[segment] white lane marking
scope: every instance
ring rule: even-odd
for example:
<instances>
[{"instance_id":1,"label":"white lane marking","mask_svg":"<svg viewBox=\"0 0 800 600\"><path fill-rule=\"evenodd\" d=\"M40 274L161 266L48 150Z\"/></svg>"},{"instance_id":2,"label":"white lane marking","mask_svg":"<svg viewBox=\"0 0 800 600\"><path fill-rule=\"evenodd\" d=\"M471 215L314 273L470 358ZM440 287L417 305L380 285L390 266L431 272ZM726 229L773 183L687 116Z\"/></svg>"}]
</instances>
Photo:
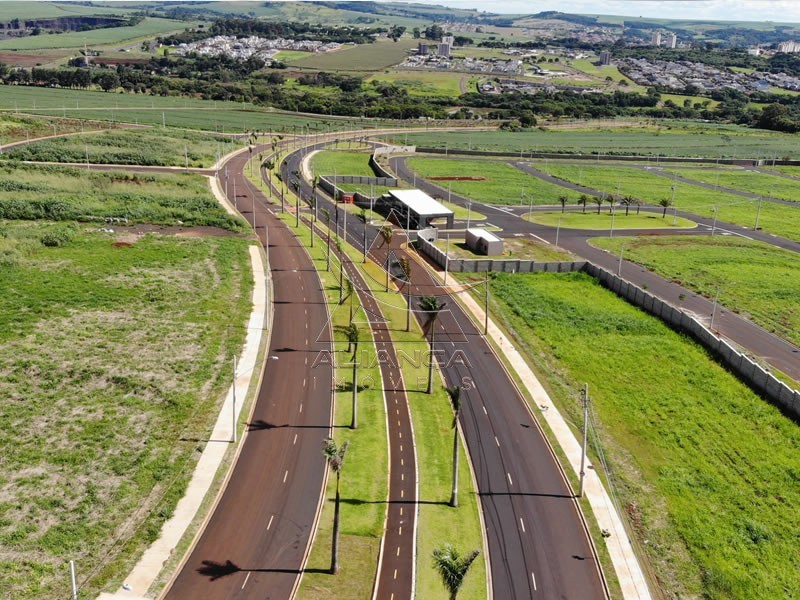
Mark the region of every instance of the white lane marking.
<instances>
[{"instance_id":1,"label":"white lane marking","mask_svg":"<svg viewBox=\"0 0 800 600\"><path fill-rule=\"evenodd\" d=\"M404 510L401 506L400 511L400 515L402 516L403 514L403 510Z\"/></svg>"},{"instance_id":2,"label":"white lane marking","mask_svg":"<svg viewBox=\"0 0 800 600\"><path fill-rule=\"evenodd\" d=\"M404 459L401 458L400 461L401 459L401 466L404 466Z\"/></svg>"},{"instance_id":3,"label":"white lane marking","mask_svg":"<svg viewBox=\"0 0 800 600\"><path fill-rule=\"evenodd\" d=\"M402 438L402 432L398 432L398 435L401 440Z\"/></svg>"},{"instance_id":4,"label":"white lane marking","mask_svg":"<svg viewBox=\"0 0 800 600\"><path fill-rule=\"evenodd\" d=\"M550 242L532 233L529 233L529 235L549 245L550 245Z\"/></svg>"},{"instance_id":5,"label":"white lane marking","mask_svg":"<svg viewBox=\"0 0 800 600\"><path fill-rule=\"evenodd\" d=\"M296 445L297 440L298 436L298 434L295 434L294 437L293 441L293 445Z\"/></svg>"},{"instance_id":6,"label":"white lane marking","mask_svg":"<svg viewBox=\"0 0 800 600\"><path fill-rule=\"evenodd\" d=\"M248 581L251 574L251 572L248 572L246 577L240 589L244 589Z\"/></svg>"},{"instance_id":7,"label":"white lane marking","mask_svg":"<svg viewBox=\"0 0 800 600\"><path fill-rule=\"evenodd\" d=\"M270 518L266 529L268 530L271 528L271 524L273 523L274 516L273 514Z\"/></svg>"},{"instance_id":8,"label":"white lane marking","mask_svg":"<svg viewBox=\"0 0 800 600\"><path fill-rule=\"evenodd\" d=\"M397 569L395 569L394 572L394 579L397 579Z\"/></svg>"},{"instance_id":9,"label":"white lane marking","mask_svg":"<svg viewBox=\"0 0 800 600\"><path fill-rule=\"evenodd\" d=\"M404 481L404 475L405 474L401 473L401 481Z\"/></svg>"},{"instance_id":10,"label":"white lane marking","mask_svg":"<svg viewBox=\"0 0 800 600\"><path fill-rule=\"evenodd\" d=\"M494 437L497 447L500 447L500 444L498 439L495 435L495 439Z\"/></svg>"},{"instance_id":11,"label":"white lane marking","mask_svg":"<svg viewBox=\"0 0 800 600\"><path fill-rule=\"evenodd\" d=\"M531 574L533 585L534 591L538 590L537 589L537 587L535 575L532 571Z\"/></svg>"},{"instance_id":12,"label":"white lane marking","mask_svg":"<svg viewBox=\"0 0 800 600\"><path fill-rule=\"evenodd\" d=\"M484 404L482 407L483 409L483 411L488 417L488 413Z\"/></svg>"},{"instance_id":13,"label":"white lane marking","mask_svg":"<svg viewBox=\"0 0 800 600\"><path fill-rule=\"evenodd\" d=\"M399 558L400 552L400 546L398 546L396 552L396 556L398 556Z\"/></svg>"},{"instance_id":14,"label":"white lane marking","mask_svg":"<svg viewBox=\"0 0 800 600\"><path fill-rule=\"evenodd\" d=\"M521 528L524 534L526 532L523 520L520 516L520 522Z\"/></svg>"},{"instance_id":15,"label":"white lane marking","mask_svg":"<svg viewBox=\"0 0 800 600\"><path fill-rule=\"evenodd\" d=\"M299 413L302 413L303 411L303 405L301 402L299 409Z\"/></svg>"},{"instance_id":16,"label":"white lane marking","mask_svg":"<svg viewBox=\"0 0 800 600\"><path fill-rule=\"evenodd\" d=\"M288 470L286 470L283 480L283 483L285 483L287 479L288 475Z\"/></svg>"},{"instance_id":17,"label":"white lane marking","mask_svg":"<svg viewBox=\"0 0 800 600\"><path fill-rule=\"evenodd\" d=\"M404 490L401 489L401 498L404 498Z\"/></svg>"},{"instance_id":18,"label":"white lane marking","mask_svg":"<svg viewBox=\"0 0 800 600\"><path fill-rule=\"evenodd\" d=\"M306 387L307 379L305 378L304 377L302 387Z\"/></svg>"},{"instance_id":19,"label":"white lane marking","mask_svg":"<svg viewBox=\"0 0 800 600\"><path fill-rule=\"evenodd\" d=\"M509 472L508 474L507 472L507 477L510 485L513 485L513 483L512 479Z\"/></svg>"},{"instance_id":20,"label":"white lane marking","mask_svg":"<svg viewBox=\"0 0 800 600\"><path fill-rule=\"evenodd\" d=\"M404 451L403 450L403 445L401 444L399 448L400 448L400 452Z\"/></svg>"},{"instance_id":21,"label":"white lane marking","mask_svg":"<svg viewBox=\"0 0 800 600\"><path fill-rule=\"evenodd\" d=\"M401 525L398 529L398 535L402 536L402 527Z\"/></svg>"}]
</instances>

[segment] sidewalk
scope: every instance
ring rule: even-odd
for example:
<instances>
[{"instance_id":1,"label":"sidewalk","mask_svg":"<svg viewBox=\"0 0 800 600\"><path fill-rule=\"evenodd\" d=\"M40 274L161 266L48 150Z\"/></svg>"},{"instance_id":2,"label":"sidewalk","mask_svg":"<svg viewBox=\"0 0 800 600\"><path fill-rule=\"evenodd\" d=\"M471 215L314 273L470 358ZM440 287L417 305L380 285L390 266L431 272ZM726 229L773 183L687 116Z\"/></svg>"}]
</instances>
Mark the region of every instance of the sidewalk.
<instances>
[{"instance_id":1,"label":"sidewalk","mask_svg":"<svg viewBox=\"0 0 800 600\"><path fill-rule=\"evenodd\" d=\"M605 542L622 590L623 598L627 600L649 600L651 596L647 583L620 517L591 462L587 459L584 482L584 494L588 500L599 528L611 534ZM541 409L536 416L545 420L556 438L558 444L564 452L570 467L579 475L582 450L579 442L524 359L504 333L490 318L488 328L488 335L494 341L533 399L533 404ZM482 326L486 314L483 309L468 292L457 296ZM444 286L452 292L464 291L462 285ZM435 270L436 275L442 280L444 271Z\"/></svg>"},{"instance_id":2,"label":"sidewalk","mask_svg":"<svg viewBox=\"0 0 800 600\"><path fill-rule=\"evenodd\" d=\"M177 505L173 515L163 526L159 538L146 550L121 587L115 593L101 593L98 600L143 600L197 514L204 499L208 492L230 446L232 435L234 386L236 401L236 417L237 423L252 380L260 375L261 365L257 364L258 352L264 331L271 327L271 323L267 323L267 272L259 247L251 245L249 249L254 281L251 315L248 322L245 344L238 359L235 382L229 389L220 410L215 426L196 466L184 496ZM229 214L239 215L225 197L215 177L209 177L209 184L215 196Z\"/></svg>"}]
</instances>

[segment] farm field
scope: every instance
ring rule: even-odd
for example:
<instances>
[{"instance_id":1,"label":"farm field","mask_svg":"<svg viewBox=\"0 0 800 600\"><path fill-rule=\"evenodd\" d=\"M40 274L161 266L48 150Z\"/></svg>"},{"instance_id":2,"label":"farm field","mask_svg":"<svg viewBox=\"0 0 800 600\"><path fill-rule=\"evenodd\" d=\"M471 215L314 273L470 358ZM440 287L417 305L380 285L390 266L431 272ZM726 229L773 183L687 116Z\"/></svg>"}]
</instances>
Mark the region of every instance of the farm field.
<instances>
[{"instance_id":1,"label":"farm field","mask_svg":"<svg viewBox=\"0 0 800 600\"><path fill-rule=\"evenodd\" d=\"M332 52L315 54L305 58L287 61L292 66L306 69L328 71L381 71L401 62L405 58L407 51L417 46L417 41L410 39L401 39L396 43L389 40L379 40L372 44L351 45Z\"/></svg>"},{"instance_id":2,"label":"farm field","mask_svg":"<svg viewBox=\"0 0 800 600\"><path fill-rule=\"evenodd\" d=\"M452 192L482 203L509 205L528 204L532 199L533 205L558 204L558 196L567 196L573 204L580 194L556 185L550 184L499 161L459 159L421 158L416 157L407 159L407 165L421 177L441 177L479 174L487 179L480 181L432 181L442 189L441 197L447 198L448 185Z\"/></svg>"},{"instance_id":3,"label":"farm field","mask_svg":"<svg viewBox=\"0 0 800 600\"><path fill-rule=\"evenodd\" d=\"M369 164L370 153L366 152L351 152L331 150L323 150L315 153L311 160L311 165L312 172L321 175L347 175L371 177L375 177L375 174Z\"/></svg>"},{"instance_id":4,"label":"farm field","mask_svg":"<svg viewBox=\"0 0 800 600\"><path fill-rule=\"evenodd\" d=\"M800 470L797 454L800 434L796 424L747 388L692 341L623 301L584 274L555 275L494 275L492 296L504 322L512 330L570 421L581 423L578 391L585 382L589 385L594 426L599 435L612 470L618 498L667 595L679 597L772 599L800 586L792 552L800 531L793 517L800 490L794 483Z\"/></svg>"},{"instance_id":5,"label":"farm field","mask_svg":"<svg viewBox=\"0 0 800 600\"><path fill-rule=\"evenodd\" d=\"M612 194L632 195L647 203L655 205L662 199L671 198L673 180L631 167L599 166L595 165L581 166L548 163L536 165L539 169L564 180L585 185ZM678 210L712 218L716 207L718 220L752 228L755 224L759 201L678 182L676 187L675 206ZM763 202L758 226L765 231L792 239L800 240L800 206L796 207Z\"/></svg>"},{"instance_id":6,"label":"farm field","mask_svg":"<svg viewBox=\"0 0 800 600\"><path fill-rule=\"evenodd\" d=\"M521 132L493 131L464 131L441 133L408 133L408 143L425 147L470 149L516 153L547 152L559 152L575 154L608 154L612 148L614 154L631 154L649 157L666 156L705 157L712 159L738 157L762 158L771 157L800 157L795 139L792 135L768 132L735 126L700 125L693 123L684 125L676 122L662 122L658 126L624 127L615 126L613 120L604 126L604 121L597 121L594 129L533 129ZM404 136L388 136L396 143L404 143Z\"/></svg>"},{"instance_id":7,"label":"farm field","mask_svg":"<svg viewBox=\"0 0 800 600\"><path fill-rule=\"evenodd\" d=\"M800 312L796 300L800 295L800 258L797 254L759 242L736 237L706 237L683 236L664 238L596 238L592 243L613 253L619 253L621 245L625 244L624 255L626 259L639 263L669 280L675 281L712 300L719 290L720 303L795 344L800 346Z\"/></svg>"},{"instance_id":8,"label":"farm field","mask_svg":"<svg viewBox=\"0 0 800 600\"><path fill-rule=\"evenodd\" d=\"M1 86L0 111L18 112L76 119L91 119L102 121L122 122L207 130L224 133L248 131L300 131L307 126L312 133L351 128L355 122L360 129L385 125L380 121L363 121L354 119L317 117L279 112L240 103L172 97L166 97L132 94L120 94L90 91L13 86Z\"/></svg>"},{"instance_id":9,"label":"farm field","mask_svg":"<svg viewBox=\"0 0 800 600\"><path fill-rule=\"evenodd\" d=\"M374 75L368 79L366 83L375 82L388 82L402 87L412 96L443 96L456 97L461 95L461 83L463 78L467 91L475 91L475 76L454 72L422 71L424 70L410 71L391 70L390 72L384 72Z\"/></svg>"},{"instance_id":10,"label":"farm field","mask_svg":"<svg viewBox=\"0 0 800 600\"><path fill-rule=\"evenodd\" d=\"M131 26L96 29L92 30L49 35L42 35L0 40L0 50L6 50L11 49L21 51L43 49L66 49L71 48L78 49L88 45L92 46L114 44L140 39L144 39L171 32L182 31L193 24L183 21L147 17L139 25ZM24 10L16 16L27 14Z\"/></svg>"},{"instance_id":11,"label":"farm field","mask_svg":"<svg viewBox=\"0 0 800 600\"><path fill-rule=\"evenodd\" d=\"M37 142L8 150L3 155L4 159L17 160L77 163L110 164L168 166L211 167L217 159L217 155L223 155L235 148L241 147L239 143L228 138L184 130L160 129L129 129L57 138Z\"/></svg>"},{"instance_id":12,"label":"farm field","mask_svg":"<svg viewBox=\"0 0 800 600\"><path fill-rule=\"evenodd\" d=\"M88 171L83 168L54 165L12 165L0 165L0 219L44 219L64 221L95 221L101 223L107 218L127 219L133 223L151 223L163 225L201 225L216 226L235 231L246 231L246 224L240 218L229 215L211 194L205 177L191 174L165 174L131 173L120 171Z\"/></svg>"},{"instance_id":13,"label":"farm field","mask_svg":"<svg viewBox=\"0 0 800 600\"><path fill-rule=\"evenodd\" d=\"M709 184L721 186L764 196L796 202L800 202L800 181L796 181L786 178L744 170L684 169L670 167L663 169L669 173L673 173Z\"/></svg>"},{"instance_id":14,"label":"farm field","mask_svg":"<svg viewBox=\"0 0 800 600\"><path fill-rule=\"evenodd\" d=\"M81 597L95 597L101 589L119 585L133 558L155 539L181 496L204 443L180 440L207 440L223 390L229 385L230 361L244 340L252 278L245 239L234 237L185 237L150 234L141 237L125 233L112 234L67 224L4 222L2 226L0 284L0 367L4 374L0 386L5 399L0 410L0 497L0 543L4 549L0 562L0 581L6 597L24 600L61 599L69 588L68 560L76 560ZM61 247L46 247L42 242L60 240Z\"/></svg>"},{"instance_id":15,"label":"farm field","mask_svg":"<svg viewBox=\"0 0 800 600\"><path fill-rule=\"evenodd\" d=\"M124 7L115 7L85 6L63 2L39 2L33 3L25 1L12 1L0 2L0 22L6 22L22 16L28 19L37 19L87 15L124 15L134 10Z\"/></svg>"},{"instance_id":16,"label":"farm field","mask_svg":"<svg viewBox=\"0 0 800 600\"><path fill-rule=\"evenodd\" d=\"M560 225L562 228L607 230L612 228L612 217L607 206L603 206L598 214L596 206L587 206L586 213L573 211L567 212L534 212L523 217L532 222L553 227ZM691 228L696 227L696 223L680 217L676 218L669 214L665 219L659 214L646 213L637 215L635 209L626 216L624 208L617 205L614 211L613 230L634 229L646 229Z\"/></svg>"}]
</instances>

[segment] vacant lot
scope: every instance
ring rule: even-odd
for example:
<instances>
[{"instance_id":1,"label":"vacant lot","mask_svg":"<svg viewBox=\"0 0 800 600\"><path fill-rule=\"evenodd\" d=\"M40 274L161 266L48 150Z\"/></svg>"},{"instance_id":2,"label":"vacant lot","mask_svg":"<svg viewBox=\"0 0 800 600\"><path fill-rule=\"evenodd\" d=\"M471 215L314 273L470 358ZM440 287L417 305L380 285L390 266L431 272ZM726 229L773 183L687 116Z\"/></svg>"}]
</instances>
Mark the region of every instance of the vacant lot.
<instances>
[{"instance_id":1,"label":"vacant lot","mask_svg":"<svg viewBox=\"0 0 800 600\"><path fill-rule=\"evenodd\" d=\"M785 597L800 586L800 573L795 567L795 549L800 530L794 517L800 496L799 430L796 424L744 386L696 344L623 301L584 274L552 275L495 275L492 294L508 323L540 372L572 421L581 422L577 391L585 382L589 384L594 424L612 466L616 491L622 506L661 583L670 597L687 597L771 599Z\"/></svg>"},{"instance_id":2,"label":"vacant lot","mask_svg":"<svg viewBox=\"0 0 800 600\"><path fill-rule=\"evenodd\" d=\"M631 167L620 167L605 165L566 165L549 163L545 165L537 163L537 168L566 181L577 183L612 194L631 195L649 204L657 205L661 199L671 199L675 184L675 208L709 218L716 213L718 220L753 228L758 214L760 229L796 240L800 239L800 207L764 202L759 216L757 200L680 182Z\"/></svg>"},{"instance_id":3,"label":"vacant lot","mask_svg":"<svg viewBox=\"0 0 800 600\"><path fill-rule=\"evenodd\" d=\"M708 298L714 298L719 290L720 303L800 346L800 309L796 301L800 294L800 255L759 242L736 237L692 237L594 239L593 244L617 253L624 242L624 258L641 264L670 280L674 280Z\"/></svg>"},{"instance_id":4,"label":"vacant lot","mask_svg":"<svg viewBox=\"0 0 800 600\"><path fill-rule=\"evenodd\" d=\"M734 189L764 196L796 202L800 202L800 181L746 170L689 169L667 168L667 172L706 183Z\"/></svg>"},{"instance_id":5,"label":"vacant lot","mask_svg":"<svg viewBox=\"0 0 800 600\"><path fill-rule=\"evenodd\" d=\"M8 597L24 599L64 598L70 558L77 561L82 597L93 597L108 582L118 582L134 555L155 539L179 499L216 415L217 402L229 382L230 359L244 341L252 278L244 239L116 235L60 224L38 223L4 223L0 239L0 391L4 399L0 411L0 547L0 586ZM67 241L60 247L45 247L42 241L55 237Z\"/></svg>"},{"instance_id":6,"label":"vacant lot","mask_svg":"<svg viewBox=\"0 0 800 600\"><path fill-rule=\"evenodd\" d=\"M372 44L346 45L336 51L311 55L306 58L287 61L293 66L308 69L327 71L376 71L385 69L402 61L407 54L408 50L417 46L417 40L402 39L397 42L393 42L389 40L381 40Z\"/></svg>"},{"instance_id":7,"label":"vacant lot","mask_svg":"<svg viewBox=\"0 0 800 600\"><path fill-rule=\"evenodd\" d=\"M130 129L51 139L12 149L3 154L5 158L15 160L81 163L139 165L209 167L221 156L235 148L241 147L238 142L225 137L172 129L160 129Z\"/></svg>"},{"instance_id":8,"label":"vacant lot","mask_svg":"<svg viewBox=\"0 0 800 600\"><path fill-rule=\"evenodd\" d=\"M84 128L89 129L93 128L93 124L87 124L77 120L59 118L55 119L7 114L0 114L0 144L4 144L49 135L80 131ZM8 150L2 156L8 158Z\"/></svg>"},{"instance_id":9,"label":"vacant lot","mask_svg":"<svg viewBox=\"0 0 800 600\"><path fill-rule=\"evenodd\" d=\"M189 174L156 174L115 171L89 171L84 168L53 165L31 165L8 163L0 166L0 219L42 219L68 221L78 220L103 222L107 218L127 219L136 223L144 222L167 225L210 225L239 231L246 227L241 219L230 216L218 203L211 193L204 176Z\"/></svg>"},{"instance_id":10,"label":"vacant lot","mask_svg":"<svg viewBox=\"0 0 800 600\"><path fill-rule=\"evenodd\" d=\"M463 79L466 91L475 91L475 83L471 76L456 72L422 71L393 71L373 75L368 81L373 82L388 82L400 86L413 96L445 96L456 97L462 94L461 87Z\"/></svg>"},{"instance_id":11,"label":"vacant lot","mask_svg":"<svg viewBox=\"0 0 800 600\"><path fill-rule=\"evenodd\" d=\"M656 127L632 127L604 126L601 121L592 129L574 130L552 129L545 130L535 129L519 132L492 131L476 132L420 133L408 136L409 143L427 147L444 147L525 153L550 151L577 154L633 154L650 157L663 156L681 156L717 158L746 157L756 158L773 157L799 157L796 139L790 134L774 133L734 126L703 125L666 122ZM396 136L396 143L402 143L404 136Z\"/></svg>"},{"instance_id":12,"label":"vacant lot","mask_svg":"<svg viewBox=\"0 0 800 600\"><path fill-rule=\"evenodd\" d=\"M321 151L314 154L311 163L311 167L314 173L321 175L351 175L358 176L375 177L375 173L369 165L370 152L362 152L328 151Z\"/></svg>"},{"instance_id":13,"label":"vacant lot","mask_svg":"<svg viewBox=\"0 0 800 600\"><path fill-rule=\"evenodd\" d=\"M563 195L573 203L579 197L576 192L543 181L502 162L485 160L445 159L427 157L407 159L408 166L422 177L444 177L476 175L486 179L475 181L433 181L445 191L449 188L452 192L482 203L511 205L518 204L558 204L558 198Z\"/></svg>"}]
</instances>

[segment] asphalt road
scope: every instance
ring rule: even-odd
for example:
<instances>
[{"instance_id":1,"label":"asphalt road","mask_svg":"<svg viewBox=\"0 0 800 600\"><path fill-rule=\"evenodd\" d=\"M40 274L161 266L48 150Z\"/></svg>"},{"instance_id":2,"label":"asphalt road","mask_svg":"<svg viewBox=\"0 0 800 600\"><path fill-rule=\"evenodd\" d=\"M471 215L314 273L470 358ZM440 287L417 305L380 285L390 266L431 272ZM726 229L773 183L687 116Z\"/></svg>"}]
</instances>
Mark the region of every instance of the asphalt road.
<instances>
[{"instance_id":1,"label":"asphalt road","mask_svg":"<svg viewBox=\"0 0 800 600\"><path fill-rule=\"evenodd\" d=\"M735 224L703 217L682 211L675 211L676 215L698 222L698 228L678 230L580 230L561 228L557 233L556 228L534 224L520 217L530 210L523 206L498 207L481 204L479 210L487 215L487 221L501 228L505 237L521 234L534 237L555 245L557 234L559 246L614 273L619 270L622 277L677 307L693 314L710 326L711 316L714 311L714 330L746 351L765 360L771 366L800 382L800 348L769 332L725 307L724 291L715 312L713 299L707 299L684 287L664 279L634 263L624 259L619 269L619 257L589 245L589 240L597 237L650 235L735 235L764 242L783 249L800 253L800 243L773 235L763 231L754 231ZM599 191L551 178L527 164L514 162L523 171L566 188L597 196ZM407 182L415 177L401 157L391 160L392 169ZM417 178L417 186L431 195L441 196L445 190L435 185ZM450 201L465 206L468 200L453 193ZM661 208L643 207L643 211L662 212ZM561 207L540 207L533 210L557 210ZM623 219L622 211L618 208L619 220ZM667 219L674 213L670 209ZM580 210L579 206L568 210Z\"/></svg>"},{"instance_id":2,"label":"asphalt road","mask_svg":"<svg viewBox=\"0 0 800 600\"><path fill-rule=\"evenodd\" d=\"M486 529L493 596L497 598L606 598L606 588L576 502L560 468L533 415L489 345L457 303L440 288L421 264L412 275L412 306L416 306L420 295L437 294L449 304L437 322L437 357L448 385L463 385L461 422L475 472ZM366 228L367 245L372 247L370 255L381 265L388 250L378 244L372 245L378 230L351 218L347 228L347 240L361 249ZM300 154L293 154L283 166L285 180L291 172L300 171ZM399 233L393 237L392 250L397 257L405 256L403 235ZM337 215L331 201L318 193L317 201ZM299 189L305 198L310 197L312 189L302 181ZM406 382L406 389L420 389L416 382ZM421 502L441 499L420 498Z\"/></svg>"},{"instance_id":3,"label":"asphalt road","mask_svg":"<svg viewBox=\"0 0 800 600\"><path fill-rule=\"evenodd\" d=\"M320 335L328 326L322 291L313 265L293 234L266 209L259 192L240 175L246 157L240 155L229 162L231 176L236 177L239 200L250 206L254 192L259 237L263 242L268 227L270 268L274 294L274 319L263 379L240 455L222 496L199 539L164 597L177 599L289 599L300 574L318 510L326 468L321 452L323 440L329 435L331 421L332 373L327 361L315 366L315 359L320 351L330 349L329 335Z\"/></svg>"}]
</instances>

